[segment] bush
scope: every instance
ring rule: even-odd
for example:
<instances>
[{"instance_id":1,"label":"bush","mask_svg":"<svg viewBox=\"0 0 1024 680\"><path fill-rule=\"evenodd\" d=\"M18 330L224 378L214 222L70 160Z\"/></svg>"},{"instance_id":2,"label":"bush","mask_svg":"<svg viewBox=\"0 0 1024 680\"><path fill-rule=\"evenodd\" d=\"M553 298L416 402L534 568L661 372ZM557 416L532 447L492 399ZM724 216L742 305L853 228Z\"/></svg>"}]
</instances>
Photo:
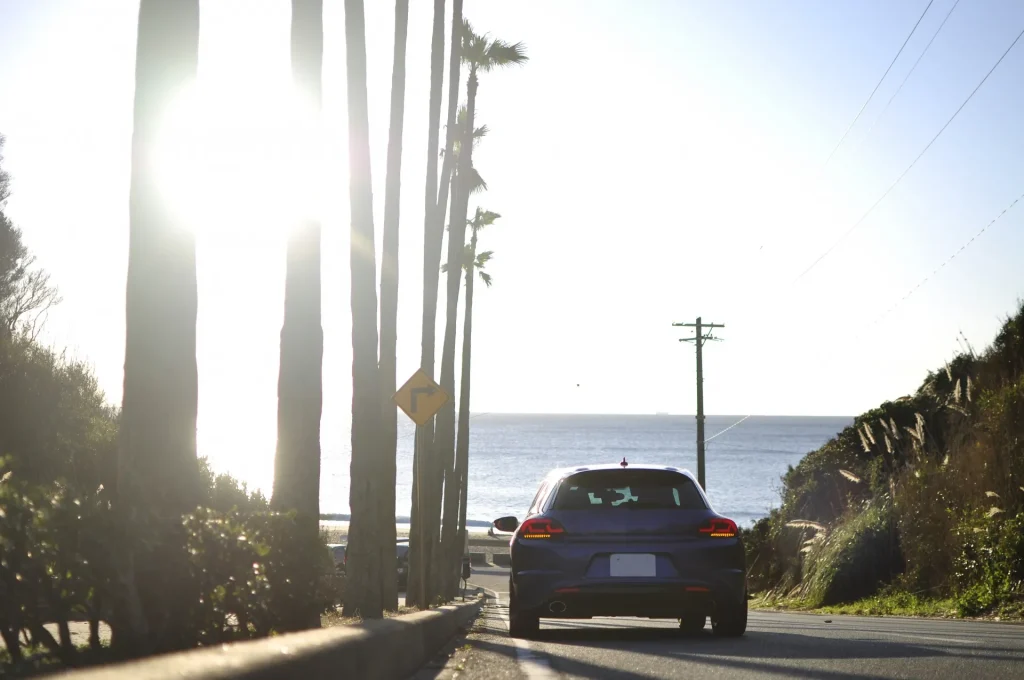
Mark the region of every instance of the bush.
<instances>
[{"instance_id":1,"label":"bush","mask_svg":"<svg viewBox=\"0 0 1024 680\"><path fill-rule=\"evenodd\" d=\"M1005 608L1021 613L1024 608L1024 512L1002 520L999 514L991 516L979 511L960 524L956 534L960 544L960 551L955 561L955 600L960 615L972 616Z\"/></svg>"},{"instance_id":2,"label":"bush","mask_svg":"<svg viewBox=\"0 0 1024 680\"><path fill-rule=\"evenodd\" d=\"M901 572L903 563L892 517L891 504L885 501L876 501L836 525L831 531L814 536L805 560L801 594L809 606L826 606L863 598L874 594Z\"/></svg>"},{"instance_id":3,"label":"bush","mask_svg":"<svg viewBox=\"0 0 1024 680\"><path fill-rule=\"evenodd\" d=\"M1024 435L1024 308L1022 304L981 356L970 349L927 376L916 393L870 410L819 450L810 453L784 476L781 507L745 534L752 588L781 596L801 593L808 605L852 602L885 590L885 606L895 606L902 591L913 599L923 594L933 602L955 600L961 615L1024 610ZM806 527L827 525L828 539L806 543L814 535L792 529L792 523Z\"/></svg>"},{"instance_id":4,"label":"bush","mask_svg":"<svg viewBox=\"0 0 1024 680\"><path fill-rule=\"evenodd\" d=\"M332 610L341 602L343 583L317 530L316 522L262 509L234 509L223 511L201 507L175 524L158 523L151 517L123 518L112 504L107 489L75 493L66 484L32 485L7 471L0 485L0 629L13 661L21 661L19 631L26 630L50 657L73 666L78 657L67 633L68 620L108 620L112 604L127 601L130 580L119 562L130 550L137 570L160 570L160 592L139 592L139 598L146 603L150 633L159 649L186 648L257 637L318 625L311 617L311 602L317 613ZM192 605L184 608L160 607L159 603L181 598ZM48 633L42 624L58 623L58 640ZM167 619L164 611L182 611L184 619Z\"/></svg>"}]
</instances>

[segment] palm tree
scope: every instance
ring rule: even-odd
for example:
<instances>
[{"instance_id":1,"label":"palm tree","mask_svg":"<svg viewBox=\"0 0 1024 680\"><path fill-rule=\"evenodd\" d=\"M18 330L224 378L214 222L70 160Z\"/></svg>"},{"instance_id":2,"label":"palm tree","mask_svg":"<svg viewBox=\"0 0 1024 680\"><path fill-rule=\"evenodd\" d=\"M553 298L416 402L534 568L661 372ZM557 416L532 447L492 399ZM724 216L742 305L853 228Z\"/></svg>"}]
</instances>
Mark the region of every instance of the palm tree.
<instances>
[{"instance_id":1,"label":"palm tree","mask_svg":"<svg viewBox=\"0 0 1024 680\"><path fill-rule=\"evenodd\" d=\"M449 553L458 549L456 542L459 487L453 448L443 470L444 496L443 512L442 545L435 558L436 562L435 575L439 581L438 586L446 598L454 597L458 579L447 567L451 561ZM463 140L457 138L452 151L453 165L458 170L451 196L452 214L458 212L462 193L471 196L487 189L487 184L474 167L465 164L460 161ZM475 149L477 141L489 132L485 124L473 130L472 145ZM461 106L457 118L459 129L463 129L468 123L467 107ZM447 263L440 268L442 272L449 272ZM451 229L449 226L449 244L452 240Z\"/></svg>"},{"instance_id":2,"label":"palm tree","mask_svg":"<svg viewBox=\"0 0 1024 680\"><path fill-rule=\"evenodd\" d=\"M320 424L322 413L322 375L323 335L321 321L321 225L316 218L303 220L288 236L284 315L281 338L278 397L278 433L272 507L280 511L297 510L302 530L314 534L318 531L320 476ZM323 40L322 0L292 0L291 45L293 79L304 97L319 111L321 101ZM319 626L319 615L314 602L305 602L296 612L282 612L290 629ZM305 583L316 578L312 569L292 577Z\"/></svg>"},{"instance_id":3,"label":"palm tree","mask_svg":"<svg viewBox=\"0 0 1024 680\"><path fill-rule=\"evenodd\" d=\"M159 128L175 97L196 75L198 58L199 0L166 3L159 0L141 0L139 7L129 208L129 247L126 292L126 332L123 397L118 450L118 500L127 512L147 510L171 524L179 522L181 513L193 509L199 499L199 468L196 453L198 382L196 358L196 322L198 303L194 234L176 216L155 177ZM114 644L137 651L158 651L165 644L147 639L150 631L161 628L164 621L178 619L185 603L163 598L161 573L130 552L119 555L119 567L129 594L115 611Z\"/></svg>"},{"instance_id":4,"label":"palm tree","mask_svg":"<svg viewBox=\"0 0 1024 680\"><path fill-rule=\"evenodd\" d=\"M445 0L435 0L431 54L431 80L424 215L424 275L421 351L421 369L429 376L434 377L436 321L441 253L455 135L461 60L462 0L454 0L451 27L452 47L450 51L447 126L444 161L440 185L437 173L441 94L443 84L444 26ZM427 570L432 563L433 549L440 537L440 521L443 473L433 453L434 423L417 428L414 451L414 471L412 488L409 563L409 578L406 597L407 605L427 608L436 598L436 590L432 586Z\"/></svg>"},{"instance_id":5,"label":"palm tree","mask_svg":"<svg viewBox=\"0 0 1024 680\"><path fill-rule=\"evenodd\" d=\"M435 0L432 28L431 55L431 81L428 112L427 168L425 186L424 213L424 265L421 369L433 376L434 329L438 281L437 272L429 269L427 262L431 260L434 212L436 212L437 174L437 152L439 144L441 99L443 82L445 0ZM424 455L422 455L423 433L432 430L432 423L417 428L414 449L410 521L410 543L406 595L406 606L427 606L426 594L421 590L425 580L421 571L427 562L419 558L425 549L424 517L420 507ZM432 285L433 295L428 294ZM437 248L439 258L440 243Z\"/></svg>"},{"instance_id":6,"label":"palm tree","mask_svg":"<svg viewBox=\"0 0 1024 680\"><path fill-rule=\"evenodd\" d=\"M395 498L397 441L397 410L390 398L396 388L399 229L402 147L405 99L405 69L409 6L409 0L397 0L395 8L395 34L391 91L391 110L386 177L381 276L380 317L380 370L383 417L381 436L385 439L379 456L380 474L378 501L380 525L376 533L381 567L380 572L383 607L389 610L397 609L396 551Z\"/></svg>"},{"instance_id":7,"label":"palm tree","mask_svg":"<svg viewBox=\"0 0 1024 680\"><path fill-rule=\"evenodd\" d=\"M360 615L365 618L380 618L383 614L379 539L375 534L381 522L377 514L378 508L379 480L374 473L381 443L379 433L381 410L379 391L376 275L368 117L365 23L363 0L345 0L345 16L349 149L349 184L351 217L350 250L353 361L353 393L352 400L350 498L351 517L346 555L348 568L344 610L346 615Z\"/></svg>"},{"instance_id":8,"label":"palm tree","mask_svg":"<svg viewBox=\"0 0 1024 680\"><path fill-rule=\"evenodd\" d=\"M482 210L477 206L474 218L468 224L471 234L470 244L466 248L464 265L466 296L464 315L464 330L462 352L462 361L456 454L456 477L460 485L458 531L455 543L453 560L458 561L466 536L466 517L468 485L469 432L470 407L472 323L474 292L474 272L479 272L480 279L489 288L492 284L492 277L484 270L493 255L493 251L477 252L478 231L493 224L501 216L494 212Z\"/></svg>"},{"instance_id":9,"label":"palm tree","mask_svg":"<svg viewBox=\"0 0 1024 680\"><path fill-rule=\"evenodd\" d=\"M487 73L507 66L524 64L528 59L523 43L510 44L488 36L475 34L468 20L464 20L462 35L462 61L470 67L467 85L466 124L460 127L461 143L458 161L460 168L472 168L472 141L479 73ZM458 173L454 187L457 201L453 210L448 240L448 255L446 325L442 353L440 386L453 394L458 297L460 290L460 263L465 245L469 192L465 185L473 175L467 170ZM443 543L448 549L442 549L434 563L436 573L441 573L447 596L454 596L458 563L452 563L450 557L454 552L455 532L457 521L459 486L455 479L455 404L450 402L438 414L433 447L445 473L444 492L447 499L451 493L452 501L445 501L444 537Z\"/></svg>"}]
</instances>

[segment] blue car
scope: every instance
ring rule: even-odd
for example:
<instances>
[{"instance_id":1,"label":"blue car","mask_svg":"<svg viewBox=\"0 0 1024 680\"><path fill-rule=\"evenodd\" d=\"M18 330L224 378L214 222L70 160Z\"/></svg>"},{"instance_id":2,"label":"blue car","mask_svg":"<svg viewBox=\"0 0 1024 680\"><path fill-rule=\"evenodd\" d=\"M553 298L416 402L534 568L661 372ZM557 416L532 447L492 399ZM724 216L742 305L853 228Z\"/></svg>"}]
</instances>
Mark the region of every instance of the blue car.
<instances>
[{"instance_id":1,"label":"blue car","mask_svg":"<svg viewBox=\"0 0 1024 680\"><path fill-rule=\"evenodd\" d=\"M630 465L624 460L619 464L553 470L543 481L521 525L514 516L494 520L495 529L514 533L510 541L509 627L511 637L529 638L539 630L539 618L582 618L620 616L678 619L681 630L692 634L703 630L708 617L717 636L741 636L745 632L747 619L746 567L744 550L735 521L715 513L695 478L687 471L668 466Z\"/></svg>"}]
</instances>

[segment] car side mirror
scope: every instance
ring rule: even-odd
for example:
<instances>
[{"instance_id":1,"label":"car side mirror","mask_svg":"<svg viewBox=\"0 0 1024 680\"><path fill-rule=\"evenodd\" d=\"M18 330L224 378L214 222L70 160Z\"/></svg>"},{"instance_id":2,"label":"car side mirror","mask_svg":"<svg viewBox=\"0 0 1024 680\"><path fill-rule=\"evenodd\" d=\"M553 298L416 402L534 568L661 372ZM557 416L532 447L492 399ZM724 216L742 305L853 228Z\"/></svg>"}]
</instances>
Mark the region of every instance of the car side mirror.
<instances>
[{"instance_id":1,"label":"car side mirror","mask_svg":"<svg viewBox=\"0 0 1024 680\"><path fill-rule=\"evenodd\" d=\"M510 533L515 531L519 525L517 518L513 516L507 516L494 520L493 525L499 531Z\"/></svg>"}]
</instances>

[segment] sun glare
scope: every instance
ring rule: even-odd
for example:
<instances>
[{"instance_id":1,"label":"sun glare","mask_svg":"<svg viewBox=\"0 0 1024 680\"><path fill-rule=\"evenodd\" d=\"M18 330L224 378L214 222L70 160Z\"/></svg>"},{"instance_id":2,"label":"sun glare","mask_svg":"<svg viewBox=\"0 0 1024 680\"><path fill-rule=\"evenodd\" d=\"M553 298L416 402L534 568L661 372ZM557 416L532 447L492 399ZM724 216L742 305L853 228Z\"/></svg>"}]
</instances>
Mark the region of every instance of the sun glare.
<instances>
[{"instance_id":1,"label":"sun glare","mask_svg":"<svg viewBox=\"0 0 1024 680\"><path fill-rule=\"evenodd\" d=\"M293 87L281 92L262 91L260 99L201 79L177 95L161 129L156 157L159 184L164 196L187 226L197 233L239 233L249 237L279 235L303 219L322 219L324 163L322 123L317 111Z\"/></svg>"}]
</instances>

